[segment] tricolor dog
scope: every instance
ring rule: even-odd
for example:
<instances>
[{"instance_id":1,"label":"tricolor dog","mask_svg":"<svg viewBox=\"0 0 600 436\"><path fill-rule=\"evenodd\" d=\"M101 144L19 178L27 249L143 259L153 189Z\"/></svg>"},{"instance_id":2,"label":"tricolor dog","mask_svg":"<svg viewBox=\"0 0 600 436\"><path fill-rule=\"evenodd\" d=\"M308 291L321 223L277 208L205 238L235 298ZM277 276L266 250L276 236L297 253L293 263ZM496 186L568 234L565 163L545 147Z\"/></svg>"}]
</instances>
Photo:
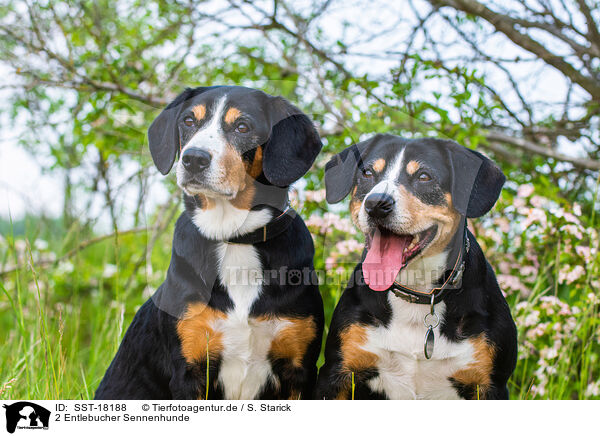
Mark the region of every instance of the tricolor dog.
<instances>
[{"instance_id":1,"label":"tricolor dog","mask_svg":"<svg viewBox=\"0 0 600 436\"><path fill-rule=\"evenodd\" d=\"M253 89L223 86L187 89L165 108L149 128L148 137L152 159L162 174L168 174L176 160L177 183L184 193L185 210L176 223L170 264L165 281L151 298L139 309L126 333L119 349L96 392L96 399L296 399L313 397L323 326L323 308L313 268L314 249L311 237L303 221L288 205L288 187L308 171L321 148L320 138L309 118L286 100Z\"/></svg>"},{"instance_id":2,"label":"tricolor dog","mask_svg":"<svg viewBox=\"0 0 600 436\"><path fill-rule=\"evenodd\" d=\"M350 210L353 222L365 234L366 244L363 256L335 310L329 331L325 352L326 361L319 374L316 397L331 399L508 399L507 380L515 368L517 351L516 328L493 271L475 238L466 228L466 218L480 217L489 211L498 198L506 177L490 159L451 141L436 139L405 139L390 135L378 135L373 138L345 149L328 163L325 174L327 201L335 204L351 193Z\"/></svg>"}]
</instances>

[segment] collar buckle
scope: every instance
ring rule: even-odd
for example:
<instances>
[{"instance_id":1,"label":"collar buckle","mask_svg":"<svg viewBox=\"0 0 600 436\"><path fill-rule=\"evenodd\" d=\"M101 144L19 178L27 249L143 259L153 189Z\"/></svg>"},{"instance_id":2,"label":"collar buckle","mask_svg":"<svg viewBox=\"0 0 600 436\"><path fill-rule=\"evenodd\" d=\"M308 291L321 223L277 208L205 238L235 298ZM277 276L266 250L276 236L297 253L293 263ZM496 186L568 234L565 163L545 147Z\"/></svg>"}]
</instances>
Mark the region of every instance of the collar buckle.
<instances>
[{"instance_id":1,"label":"collar buckle","mask_svg":"<svg viewBox=\"0 0 600 436\"><path fill-rule=\"evenodd\" d=\"M450 275L441 287L433 289L430 294L419 292L406 287L400 284L395 281L389 289L393 292L395 296L404 300L410 303L426 304L430 304L433 309L434 299L441 301L448 285L452 285L454 287L459 286L461 283L465 268L465 257L470 249L470 242L467 228L465 223L464 240L464 254L462 250ZM431 300L426 299L431 295Z\"/></svg>"},{"instance_id":2,"label":"collar buckle","mask_svg":"<svg viewBox=\"0 0 600 436\"><path fill-rule=\"evenodd\" d=\"M462 261L459 267L455 272L451 282L453 286L457 286L460 284L465 268L465 263L466 262Z\"/></svg>"},{"instance_id":3,"label":"collar buckle","mask_svg":"<svg viewBox=\"0 0 600 436\"><path fill-rule=\"evenodd\" d=\"M401 299L410 303L419 303L421 299L417 296L406 292L404 292L396 286L393 286L397 284L395 282L391 289L395 296Z\"/></svg>"}]
</instances>

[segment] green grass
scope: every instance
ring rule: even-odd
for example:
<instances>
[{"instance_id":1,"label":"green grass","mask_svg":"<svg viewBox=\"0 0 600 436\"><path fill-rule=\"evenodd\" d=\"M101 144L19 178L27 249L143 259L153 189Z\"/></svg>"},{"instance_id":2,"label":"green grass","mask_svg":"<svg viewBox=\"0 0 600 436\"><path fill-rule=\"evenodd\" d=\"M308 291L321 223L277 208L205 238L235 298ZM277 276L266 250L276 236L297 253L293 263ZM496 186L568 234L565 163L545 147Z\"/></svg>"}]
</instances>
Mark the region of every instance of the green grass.
<instances>
[{"instance_id":1,"label":"green grass","mask_svg":"<svg viewBox=\"0 0 600 436\"><path fill-rule=\"evenodd\" d=\"M35 248L35 238L45 238L51 247L61 247L60 253L68 252L77 241L89 236L74 228L44 232L42 223L33 221L22 235L13 236L10 230L4 233L0 253L0 270L16 263L26 265L0 279L0 399L90 399L117 349L125 331L136 311L163 279L169 260L172 228L168 228L154 246L152 253L152 272L147 276L144 262L139 270L134 269L150 236L143 232L101 241L75 253L69 260L70 264L37 262L51 250ZM599 304L593 300L599 294L588 284L576 289L560 287L558 294L573 313L564 315L541 297L554 295L557 291L551 279L555 274L555 264L541 269L526 301L511 293L507 297L519 328L520 358L515 372L509 383L511 397L517 399L557 399L600 398L588 387L600 377ZM339 289L323 287L327 313L331 313L339 294ZM527 335L530 330L544 323L548 324L543 334L530 340ZM588 268L588 282L596 277L600 267L598 259ZM536 310L540 313L538 322L528 326L524 320ZM540 385L540 378L547 378L542 391L531 388ZM559 347L555 342L559 332L562 337ZM62 244L66 237L71 239L70 245ZM117 266L107 272L107 263ZM558 346L557 356L551 355Z\"/></svg>"},{"instance_id":2,"label":"green grass","mask_svg":"<svg viewBox=\"0 0 600 436\"><path fill-rule=\"evenodd\" d=\"M102 242L83 250L69 259L71 267L67 268L61 263L38 268L33 260L30 239L5 234L4 258L12 261L12 265L23 262L23 251L16 246L17 241L27 241L25 253L27 266L0 278L0 398L77 399L92 399L95 390L119 345L125 330L135 312L147 298L143 293L143 287L138 280L127 289L122 289L127 277L122 275L119 263L110 278L103 278L102 272L106 264L114 262L115 251L125 265L136 259L129 247L144 247L146 235L130 235L119 242L112 240Z\"/></svg>"},{"instance_id":3,"label":"green grass","mask_svg":"<svg viewBox=\"0 0 600 436\"><path fill-rule=\"evenodd\" d=\"M16 280L13 299L4 285L0 285L3 294L10 302L8 307L2 306L0 317L2 349L0 353L0 388L12 379L10 390L6 388L1 398L20 398L59 399L63 398L84 399L92 398L94 391L117 348L124 331L124 317L129 322L135 310L145 299L140 295L128 295L119 302L103 292L92 292L81 295L75 293L67 300L53 296L51 286L42 291L37 280L28 281L37 274L33 268L28 272L22 272Z\"/></svg>"}]
</instances>

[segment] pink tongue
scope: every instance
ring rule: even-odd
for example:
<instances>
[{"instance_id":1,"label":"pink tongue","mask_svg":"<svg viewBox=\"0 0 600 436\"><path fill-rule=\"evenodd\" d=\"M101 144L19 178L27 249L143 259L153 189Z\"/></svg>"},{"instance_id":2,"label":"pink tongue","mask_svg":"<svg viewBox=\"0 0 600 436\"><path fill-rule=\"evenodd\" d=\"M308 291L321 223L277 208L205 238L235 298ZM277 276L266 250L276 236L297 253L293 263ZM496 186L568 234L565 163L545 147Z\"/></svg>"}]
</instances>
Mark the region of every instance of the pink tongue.
<instances>
[{"instance_id":1,"label":"pink tongue","mask_svg":"<svg viewBox=\"0 0 600 436\"><path fill-rule=\"evenodd\" d=\"M401 236L390 234L382 235L378 229L374 235L370 248L362 265L363 276L367 285L374 291L383 291L389 288L393 283L398 273L404 264L403 252L412 240L412 236Z\"/></svg>"}]
</instances>

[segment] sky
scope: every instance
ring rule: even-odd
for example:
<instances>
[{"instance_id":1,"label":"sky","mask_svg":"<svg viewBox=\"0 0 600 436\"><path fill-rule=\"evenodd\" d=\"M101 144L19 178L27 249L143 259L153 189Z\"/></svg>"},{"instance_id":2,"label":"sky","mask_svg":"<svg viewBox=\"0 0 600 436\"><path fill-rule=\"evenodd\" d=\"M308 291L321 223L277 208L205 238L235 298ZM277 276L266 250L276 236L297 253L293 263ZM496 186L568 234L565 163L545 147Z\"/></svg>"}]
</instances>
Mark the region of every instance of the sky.
<instances>
[{"instance_id":1,"label":"sky","mask_svg":"<svg viewBox=\"0 0 600 436\"><path fill-rule=\"evenodd\" d=\"M63 183L62 176L56 172L45 174L42 169L50 164L32 155L17 144L19 136L27 127L18 120L13 129L0 131L0 217L18 219L28 212L36 214L43 213L50 216L59 216L62 211L62 201ZM347 2L345 7L336 6L325 19L329 24L323 27L328 32L325 36L333 40L342 37L349 39L358 39L361 35L352 24L369 22L382 28L394 24L394 16L406 15L407 21L411 20L411 15L399 2L395 4L395 11L385 14L373 9L359 10L355 3ZM543 73L532 74L531 63L511 66L515 79L532 85L525 86L524 92L541 99L558 100L564 95L565 88L559 74L548 67L543 69ZM395 64L395 60L374 60L358 56L348 59L352 68L372 74L384 74ZM516 49L501 36L492 40L490 45L484 48L489 52L514 53ZM154 203L166 197L166 193L156 172L151 188L152 194L148 197L153 199L146 207L150 210ZM379 40L372 40L353 45L353 50L365 53L377 53L386 42ZM0 117L1 125L6 125L6 108L1 105L11 90L6 88L0 88ZM6 83L14 83L18 80L7 68L0 63L0 77L5 78ZM436 90L434 82L424 85L421 92L428 93ZM567 142L560 151L569 154L578 154ZM408 24L405 28L398 29L397 36L400 40L409 36L405 34L409 28ZM506 79L489 71L492 80L501 81ZM102 202L96 202L91 206L101 213ZM348 21L351 25L345 28L339 24L344 20ZM445 32L438 26L433 26L432 32ZM124 170L120 176L136 169L132 167ZM106 225L107 221L105 216L101 221L101 225ZM122 195L135 195L133 191Z\"/></svg>"}]
</instances>

